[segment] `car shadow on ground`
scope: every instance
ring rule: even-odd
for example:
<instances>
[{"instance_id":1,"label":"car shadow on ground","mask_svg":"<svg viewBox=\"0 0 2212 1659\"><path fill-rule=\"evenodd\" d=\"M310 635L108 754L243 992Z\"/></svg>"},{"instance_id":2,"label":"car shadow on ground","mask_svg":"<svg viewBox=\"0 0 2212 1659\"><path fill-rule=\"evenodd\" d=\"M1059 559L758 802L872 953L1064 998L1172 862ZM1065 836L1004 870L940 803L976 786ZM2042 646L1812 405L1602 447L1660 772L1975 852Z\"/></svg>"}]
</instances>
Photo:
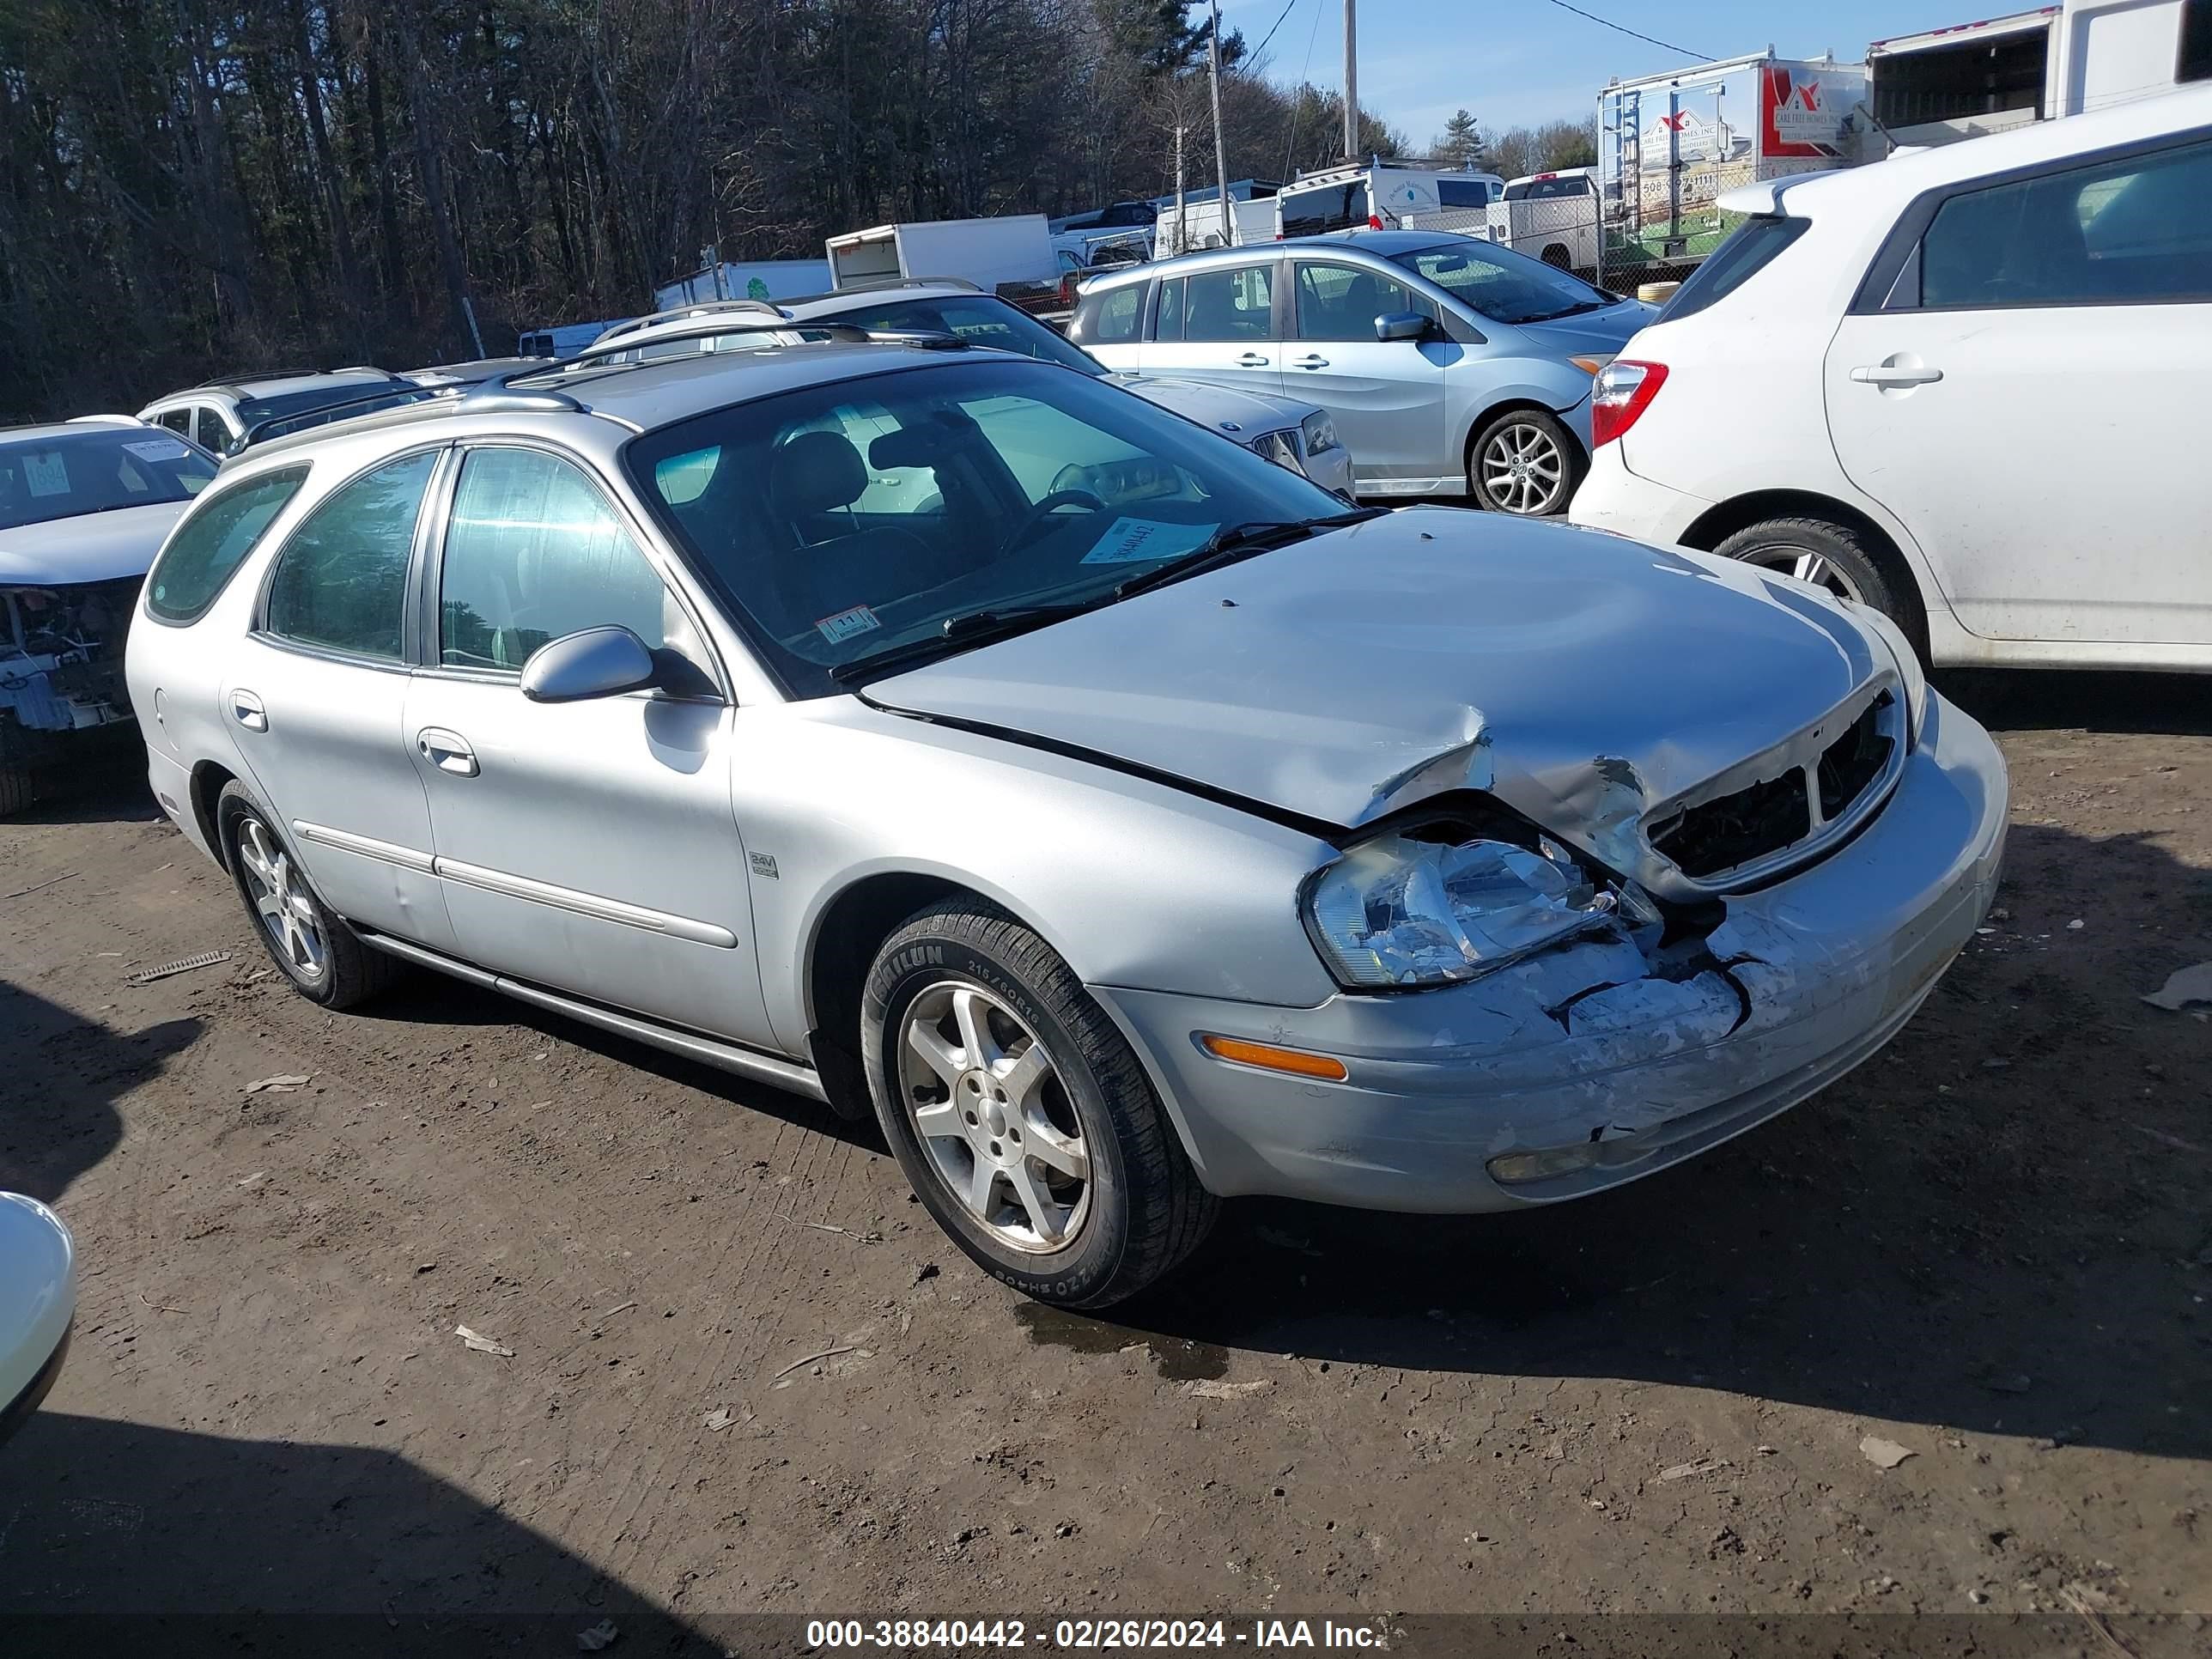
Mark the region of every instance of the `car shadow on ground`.
<instances>
[{"instance_id":1,"label":"car shadow on ground","mask_svg":"<svg viewBox=\"0 0 2212 1659\"><path fill-rule=\"evenodd\" d=\"M841 1139L864 1150L889 1154L873 1117L847 1119L821 1103L520 1001L514 998L426 969L347 1014L349 1018L387 1019L408 1026L465 1028L518 1027L580 1048L677 1085L727 1100L731 1104Z\"/></svg>"},{"instance_id":2,"label":"car shadow on ground","mask_svg":"<svg viewBox=\"0 0 2212 1659\"><path fill-rule=\"evenodd\" d=\"M689 1626L530 1528L394 1454L370 1448L234 1439L50 1412L37 1413L0 1454L0 1619L10 1655L144 1650L166 1652L392 1653L576 1652L580 1633L610 1622L623 1653L720 1653Z\"/></svg>"},{"instance_id":3,"label":"car shadow on ground","mask_svg":"<svg viewBox=\"0 0 2212 1659\"><path fill-rule=\"evenodd\" d=\"M1231 1348L1418 1370L1625 1378L1696 1386L1875 1417L2197 1459L2212 1455L2212 1346L2203 1334L2212 1279L2212 1218L2203 1200L2211 1152L2212 1023L2140 1002L2172 969L2212 957L2212 881L2137 833L2094 839L2016 823L1996 915L1892 1048L1816 1097L1707 1156L1608 1194L1559 1206L1489 1217L1401 1217L1265 1200L1231 1204L1200 1254L1155 1291L1110 1314L1115 1329L1042 1310L1024 1315L1037 1340L1087 1346L1164 1335L1198 1375Z\"/></svg>"},{"instance_id":4,"label":"car shadow on ground","mask_svg":"<svg viewBox=\"0 0 2212 1659\"><path fill-rule=\"evenodd\" d=\"M1933 681L1940 692L1990 728L2008 731L2080 729L2097 733L2212 735L2212 675L2106 672L2064 672L1953 669L1938 672Z\"/></svg>"},{"instance_id":5,"label":"car shadow on ground","mask_svg":"<svg viewBox=\"0 0 2212 1659\"><path fill-rule=\"evenodd\" d=\"M148 785L145 752L136 744L108 745L66 768L42 769L40 776L41 795L28 806L0 820L0 829L13 825L61 824L158 821L162 816Z\"/></svg>"},{"instance_id":6,"label":"car shadow on ground","mask_svg":"<svg viewBox=\"0 0 2212 1659\"><path fill-rule=\"evenodd\" d=\"M121 1032L70 1012L20 987L0 980L0 1043L6 1055L6 1077L0 1084L0 1188L54 1203L74 1180L104 1160L121 1139L122 1123L114 1102L151 1076L198 1036L203 1022L189 1018L164 1021L135 1032Z\"/></svg>"}]
</instances>

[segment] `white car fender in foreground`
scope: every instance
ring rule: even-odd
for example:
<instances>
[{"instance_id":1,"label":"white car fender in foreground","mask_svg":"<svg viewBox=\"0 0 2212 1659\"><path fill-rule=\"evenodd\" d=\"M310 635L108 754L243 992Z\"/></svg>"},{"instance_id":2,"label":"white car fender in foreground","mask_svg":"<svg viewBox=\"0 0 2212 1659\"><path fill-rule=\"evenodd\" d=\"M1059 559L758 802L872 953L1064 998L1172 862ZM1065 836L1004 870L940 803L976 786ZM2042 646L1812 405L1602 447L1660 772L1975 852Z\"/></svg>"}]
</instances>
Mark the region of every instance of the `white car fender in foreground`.
<instances>
[{"instance_id":1,"label":"white car fender in foreground","mask_svg":"<svg viewBox=\"0 0 2212 1659\"><path fill-rule=\"evenodd\" d=\"M58 1372L75 1314L74 1247L70 1234L58 1216L40 1201L20 1194L0 1193L0 1440L5 1440L38 1406Z\"/></svg>"}]
</instances>

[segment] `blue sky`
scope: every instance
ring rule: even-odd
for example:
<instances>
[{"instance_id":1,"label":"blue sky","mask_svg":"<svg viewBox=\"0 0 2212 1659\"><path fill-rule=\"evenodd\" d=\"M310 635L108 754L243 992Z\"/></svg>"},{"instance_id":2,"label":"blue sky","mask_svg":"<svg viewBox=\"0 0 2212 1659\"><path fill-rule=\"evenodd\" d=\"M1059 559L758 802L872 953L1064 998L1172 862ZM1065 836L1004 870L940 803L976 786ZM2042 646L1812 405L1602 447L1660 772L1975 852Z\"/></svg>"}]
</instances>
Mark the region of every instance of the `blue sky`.
<instances>
[{"instance_id":1,"label":"blue sky","mask_svg":"<svg viewBox=\"0 0 2212 1659\"><path fill-rule=\"evenodd\" d=\"M2038 0L1832 0L1815 7L1797 0L1575 0L1583 9L1696 52L1698 58L1682 57L1620 33L1544 0L1476 4L1474 0L1358 0L1359 101L1402 131L1416 148L1425 145L1456 107L1468 107L1486 130L1592 113L1598 91L1613 75L1627 78L1713 58L1740 56L1771 46L1784 57L1817 57L1832 47L1838 59L1856 60L1869 40L2029 9ZM1341 85L1341 0L1295 0L1267 49L1269 78L1294 83L1311 56L1304 79L1333 89ZM1285 0L1222 0L1225 22L1256 47L1283 10Z\"/></svg>"}]
</instances>

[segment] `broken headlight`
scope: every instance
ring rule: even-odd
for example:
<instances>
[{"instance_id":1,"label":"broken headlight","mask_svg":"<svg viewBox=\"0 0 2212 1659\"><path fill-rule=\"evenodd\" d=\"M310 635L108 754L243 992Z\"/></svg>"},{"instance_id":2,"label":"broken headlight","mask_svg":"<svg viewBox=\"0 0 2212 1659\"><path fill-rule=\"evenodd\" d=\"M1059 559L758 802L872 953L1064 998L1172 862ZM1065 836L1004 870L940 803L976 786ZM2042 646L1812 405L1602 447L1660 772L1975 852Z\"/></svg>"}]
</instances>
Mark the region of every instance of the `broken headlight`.
<instances>
[{"instance_id":1,"label":"broken headlight","mask_svg":"<svg viewBox=\"0 0 2212 1659\"><path fill-rule=\"evenodd\" d=\"M1926 672L1918 653L1899 626L1884 613L1861 602L1844 601L1853 615L1888 647L1896 665L1908 717L1908 737L1911 746L1917 747L1924 722L1930 692Z\"/></svg>"},{"instance_id":2,"label":"broken headlight","mask_svg":"<svg viewBox=\"0 0 2212 1659\"><path fill-rule=\"evenodd\" d=\"M1306 928L1335 978L1347 988L1368 989L1453 983L1474 978L1578 933L1612 927L1620 908L1613 892L1597 889L1564 851L1545 839L1539 852L1506 842L1477 839L1450 846L1388 834L1358 844L1308 882L1304 902Z\"/></svg>"}]
</instances>

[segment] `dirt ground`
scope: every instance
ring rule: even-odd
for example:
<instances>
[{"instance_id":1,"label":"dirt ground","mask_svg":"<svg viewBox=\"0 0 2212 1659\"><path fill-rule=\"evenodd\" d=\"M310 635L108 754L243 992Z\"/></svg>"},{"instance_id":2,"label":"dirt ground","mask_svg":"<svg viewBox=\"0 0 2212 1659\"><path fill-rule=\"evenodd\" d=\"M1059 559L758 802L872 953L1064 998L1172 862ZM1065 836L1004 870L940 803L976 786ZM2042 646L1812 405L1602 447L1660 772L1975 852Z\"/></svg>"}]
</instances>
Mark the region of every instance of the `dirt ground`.
<instances>
[{"instance_id":1,"label":"dirt ground","mask_svg":"<svg viewBox=\"0 0 2212 1659\"><path fill-rule=\"evenodd\" d=\"M2143 1613L2202 1643L2212 1589L2212 1020L2141 1003L2174 969L2212 957L2212 681L2046 676L1963 679L1945 688L2002 733L2015 794L2002 908L1898 1042L1840 1085L1702 1161L1601 1198L1532 1215L1439 1220L1240 1202L1172 1285L1106 1322L1048 1312L983 1279L935 1231L874 1139L823 1110L431 976L356 1015L325 1016L270 976L228 882L158 818L135 778L0 828L0 893L55 883L0 903L0 1183L54 1201L76 1230L84 1273L75 1351L46 1409L0 1456L0 1613L346 1611L404 1648L447 1615L545 1614L520 1650L574 1651L574 1633L610 1619L628 1652L683 1649L732 1613L1027 1617L1170 1614L2041 1613L2090 1655L2142 1649ZM137 988L132 970L217 949L230 961ZM1872 1436L1913 1454L1885 1470L1861 1449ZM457 1323L514 1352L471 1352Z\"/></svg>"}]
</instances>

